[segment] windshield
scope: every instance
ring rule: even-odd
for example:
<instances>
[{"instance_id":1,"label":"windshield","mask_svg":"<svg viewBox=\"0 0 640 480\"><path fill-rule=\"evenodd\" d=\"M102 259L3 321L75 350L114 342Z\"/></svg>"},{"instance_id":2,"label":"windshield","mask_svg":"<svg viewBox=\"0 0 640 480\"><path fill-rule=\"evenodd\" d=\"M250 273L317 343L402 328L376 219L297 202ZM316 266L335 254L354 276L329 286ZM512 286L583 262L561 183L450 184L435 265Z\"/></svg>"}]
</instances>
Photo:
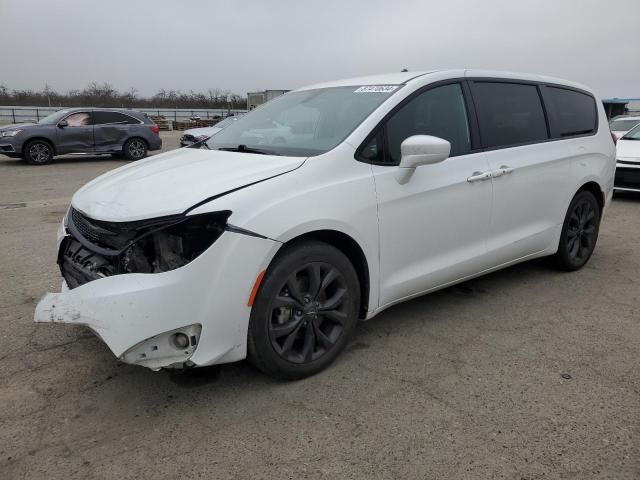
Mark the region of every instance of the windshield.
<instances>
[{"instance_id":1,"label":"windshield","mask_svg":"<svg viewBox=\"0 0 640 480\"><path fill-rule=\"evenodd\" d=\"M625 134L622 138L622 139L631 140L640 140L640 124Z\"/></svg>"},{"instance_id":2,"label":"windshield","mask_svg":"<svg viewBox=\"0 0 640 480\"><path fill-rule=\"evenodd\" d=\"M610 121L610 131L627 131L631 129L640 123L640 120L636 119L621 119L617 120Z\"/></svg>"},{"instance_id":3,"label":"windshield","mask_svg":"<svg viewBox=\"0 0 640 480\"><path fill-rule=\"evenodd\" d=\"M69 113L69 110L62 110L55 112L41 119L36 123L40 124L55 124L59 121L65 116Z\"/></svg>"},{"instance_id":4,"label":"windshield","mask_svg":"<svg viewBox=\"0 0 640 480\"><path fill-rule=\"evenodd\" d=\"M263 105L247 114L205 142L206 147L213 149L225 149L282 155L299 156L315 156L331 150L345 139L363 120L396 90L398 86L350 86L309 90L287 93Z\"/></svg>"},{"instance_id":5,"label":"windshield","mask_svg":"<svg viewBox=\"0 0 640 480\"><path fill-rule=\"evenodd\" d=\"M214 125L215 126L213 127L224 128L228 126L237 120L239 118L235 116L231 116L224 119Z\"/></svg>"}]
</instances>

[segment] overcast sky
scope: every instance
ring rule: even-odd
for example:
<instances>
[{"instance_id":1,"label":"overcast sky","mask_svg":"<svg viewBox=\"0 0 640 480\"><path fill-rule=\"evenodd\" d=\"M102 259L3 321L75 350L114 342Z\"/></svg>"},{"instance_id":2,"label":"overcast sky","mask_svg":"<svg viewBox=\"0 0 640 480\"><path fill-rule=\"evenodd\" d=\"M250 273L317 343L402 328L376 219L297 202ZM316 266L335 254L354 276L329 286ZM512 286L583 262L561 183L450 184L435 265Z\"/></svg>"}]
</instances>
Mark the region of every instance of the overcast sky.
<instances>
[{"instance_id":1,"label":"overcast sky","mask_svg":"<svg viewBox=\"0 0 640 480\"><path fill-rule=\"evenodd\" d=\"M412 71L446 68L485 68L546 74L574 80L592 86L602 97L640 96L640 1L636 0L437 0L191 0L0 0L0 82L11 89L42 88L45 83L60 91L85 87L90 81L108 82L120 90L135 88L144 95L151 95L161 88L204 91L210 88L227 89L240 94L253 89L291 89L315 82L374 73L398 71L405 67Z\"/></svg>"}]
</instances>

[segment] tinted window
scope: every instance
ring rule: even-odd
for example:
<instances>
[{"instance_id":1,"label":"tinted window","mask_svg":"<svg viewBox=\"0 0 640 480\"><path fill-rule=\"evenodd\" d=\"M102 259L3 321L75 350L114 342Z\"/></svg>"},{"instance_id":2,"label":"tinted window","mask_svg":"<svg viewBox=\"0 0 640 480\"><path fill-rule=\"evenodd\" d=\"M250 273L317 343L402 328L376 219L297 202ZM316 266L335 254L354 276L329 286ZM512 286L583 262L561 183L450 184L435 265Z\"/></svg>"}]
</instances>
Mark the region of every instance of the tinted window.
<instances>
[{"instance_id":1,"label":"tinted window","mask_svg":"<svg viewBox=\"0 0 640 480\"><path fill-rule=\"evenodd\" d=\"M473 86L473 95L478 117L482 142L485 147L497 147L521 144L544 140L548 138L547 128L543 109L537 88L533 85L491 82L475 82Z\"/></svg>"},{"instance_id":2,"label":"tinted window","mask_svg":"<svg viewBox=\"0 0 640 480\"><path fill-rule=\"evenodd\" d=\"M582 135L595 132L597 124L597 117L595 101L591 96L576 91L555 87L547 87L545 99L553 110L552 123L554 137L565 137L575 135Z\"/></svg>"},{"instance_id":3,"label":"tinted window","mask_svg":"<svg viewBox=\"0 0 640 480\"><path fill-rule=\"evenodd\" d=\"M90 124L89 119L90 118L89 113L83 112L77 112L79 113L74 113L66 117L65 119L69 127L85 126Z\"/></svg>"},{"instance_id":4,"label":"tinted window","mask_svg":"<svg viewBox=\"0 0 640 480\"><path fill-rule=\"evenodd\" d=\"M93 125L108 124L139 124L139 121L127 115L120 113L116 112L102 111L94 111L92 115L93 115Z\"/></svg>"},{"instance_id":5,"label":"tinted window","mask_svg":"<svg viewBox=\"0 0 640 480\"><path fill-rule=\"evenodd\" d=\"M430 135L442 138L451 143L451 156L468 153L471 148L469 125L462 88L458 83L431 89L415 97L397 111L388 121L386 125L387 161L393 164L398 164L400 160L400 145L407 138L414 135Z\"/></svg>"},{"instance_id":6,"label":"tinted window","mask_svg":"<svg viewBox=\"0 0 640 480\"><path fill-rule=\"evenodd\" d=\"M379 133L370 140L360 149L359 157L363 160L368 162L377 163L382 163L384 162L382 142L382 135Z\"/></svg>"}]
</instances>

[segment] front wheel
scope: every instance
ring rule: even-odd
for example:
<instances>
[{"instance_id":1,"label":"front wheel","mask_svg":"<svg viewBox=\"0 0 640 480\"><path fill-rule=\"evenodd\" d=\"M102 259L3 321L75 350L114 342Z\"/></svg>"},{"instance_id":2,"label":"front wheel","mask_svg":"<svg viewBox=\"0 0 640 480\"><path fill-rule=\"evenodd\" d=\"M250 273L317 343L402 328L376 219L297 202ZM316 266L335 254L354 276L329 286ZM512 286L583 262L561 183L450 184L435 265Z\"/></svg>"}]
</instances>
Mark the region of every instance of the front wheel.
<instances>
[{"instance_id":1,"label":"front wheel","mask_svg":"<svg viewBox=\"0 0 640 480\"><path fill-rule=\"evenodd\" d=\"M123 153L125 157L129 160L135 161L144 158L147 154L148 149L147 145L145 141L139 138L132 138L125 143L123 147Z\"/></svg>"},{"instance_id":2,"label":"front wheel","mask_svg":"<svg viewBox=\"0 0 640 480\"><path fill-rule=\"evenodd\" d=\"M253 365L269 375L284 379L298 379L313 375L325 368L335 359L348 342L356 327L360 303L360 286L354 267L346 256L333 246L321 242L309 241L294 245L279 254L269 267L261 284L252 309L248 338L248 358Z\"/></svg>"},{"instance_id":3,"label":"front wheel","mask_svg":"<svg viewBox=\"0 0 640 480\"><path fill-rule=\"evenodd\" d=\"M557 253L554 258L556 264L559 268L570 271L578 270L586 264L594 251L599 231L600 219L600 208L596 198L590 191L579 191L571 202L564 221Z\"/></svg>"},{"instance_id":4,"label":"front wheel","mask_svg":"<svg viewBox=\"0 0 640 480\"><path fill-rule=\"evenodd\" d=\"M41 140L34 140L27 144L24 149L24 160L31 165L43 165L51 162L53 158L53 149L49 143Z\"/></svg>"}]
</instances>

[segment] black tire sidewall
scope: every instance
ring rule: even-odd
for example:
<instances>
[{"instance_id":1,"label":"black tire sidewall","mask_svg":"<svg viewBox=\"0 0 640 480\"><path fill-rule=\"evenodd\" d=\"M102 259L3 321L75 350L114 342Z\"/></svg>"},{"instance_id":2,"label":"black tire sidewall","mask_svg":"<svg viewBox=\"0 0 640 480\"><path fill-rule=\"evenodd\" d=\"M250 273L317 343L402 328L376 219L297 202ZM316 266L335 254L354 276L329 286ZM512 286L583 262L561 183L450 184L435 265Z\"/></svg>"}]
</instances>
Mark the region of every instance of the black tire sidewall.
<instances>
[{"instance_id":1,"label":"black tire sidewall","mask_svg":"<svg viewBox=\"0 0 640 480\"><path fill-rule=\"evenodd\" d=\"M580 269L588 262L594 252L598 237L601 217L600 207L596 198L590 191L584 190L577 193L572 200L567 211L563 225L556 258L558 265L563 269L571 271ZM577 204L587 199L592 205L597 216L595 232L592 248L588 255L581 262L575 262L570 256L568 250L567 233L570 217Z\"/></svg>"},{"instance_id":2,"label":"black tire sidewall","mask_svg":"<svg viewBox=\"0 0 640 480\"><path fill-rule=\"evenodd\" d=\"M268 268L255 299L250 318L248 338L248 359L256 367L271 376L283 379L299 379L318 373L332 363L348 343L356 328L360 304L360 287L357 274L349 259L338 249L322 242L309 241L296 244L279 253ZM271 345L268 328L271 312L270 313L271 300L283 286L285 280L296 267L311 262L326 262L339 270L344 278L348 289L351 314L345 324L344 331L332 349L317 360L303 364L291 363L280 357Z\"/></svg>"},{"instance_id":3,"label":"black tire sidewall","mask_svg":"<svg viewBox=\"0 0 640 480\"><path fill-rule=\"evenodd\" d=\"M45 165L51 162L53 158L53 150L52 146L48 143L44 141L40 140L35 140L27 143L24 148L24 153L23 157L26 162L31 165ZM36 144L40 144L46 146L49 151L49 156L47 160L43 162L39 161L32 160L30 153L30 149Z\"/></svg>"},{"instance_id":4,"label":"black tire sidewall","mask_svg":"<svg viewBox=\"0 0 640 480\"><path fill-rule=\"evenodd\" d=\"M123 146L123 152L122 152L126 159L133 161L141 160L147 156L148 150L148 146L144 140L140 138L135 137L127 140ZM143 144L145 149L144 153L141 157L137 158L132 157L129 151L129 145L134 141L139 141Z\"/></svg>"}]
</instances>

